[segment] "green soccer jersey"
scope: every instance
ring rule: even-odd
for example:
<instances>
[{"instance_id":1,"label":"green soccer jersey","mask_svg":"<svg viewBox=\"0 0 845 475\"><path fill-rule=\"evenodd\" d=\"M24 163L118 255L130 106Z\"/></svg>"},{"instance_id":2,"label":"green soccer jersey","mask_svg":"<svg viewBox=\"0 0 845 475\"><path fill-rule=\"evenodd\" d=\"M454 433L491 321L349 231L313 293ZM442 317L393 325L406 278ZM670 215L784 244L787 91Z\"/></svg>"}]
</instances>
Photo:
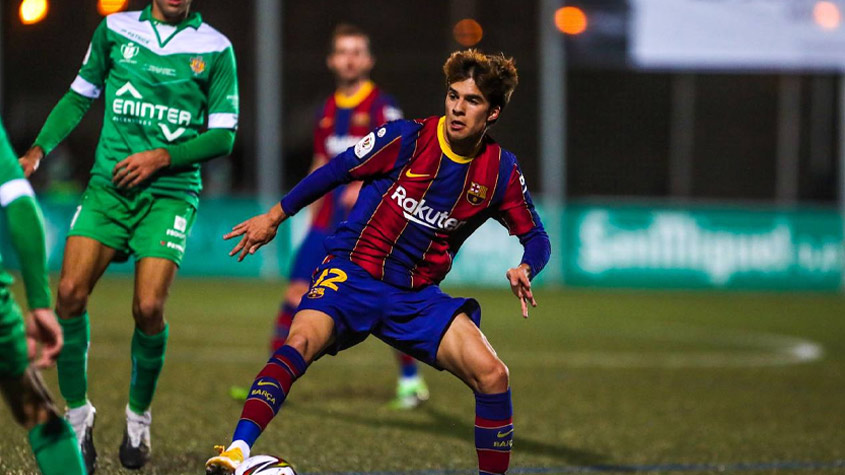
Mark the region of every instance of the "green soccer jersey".
<instances>
[{"instance_id":1,"label":"green soccer jersey","mask_svg":"<svg viewBox=\"0 0 845 475\"><path fill-rule=\"evenodd\" d=\"M0 122L0 205L5 215L6 232L19 258L29 309L49 308L51 304L47 271L47 261L44 226L40 210L34 198L34 193L30 184L25 178L20 165L3 127ZM0 287L9 286L13 281L11 275L7 273L0 257Z\"/></svg>"},{"instance_id":2,"label":"green soccer jersey","mask_svg":"<svg viewBox=\"0 0 845 475\"><path fill-rule=\"evenodd\" d=\"M105 91L105 117L92 171L92 181L110 185L115 164L133 153L159 148L167 148L194 138L201 133L203 127L236 130L238 122L238 90L235 59L231 43L224 35L202 21L200 13L192 13L178 25L162 23L154 19L149 5L145 10L112 14L104 19L95 32L82 66L71 86L72 91L95 100ZM144 185L152 192L194 200L201 189L200 164L194 163L186 166L162 169Z\"/></svg>"},{"instance_id":3,"label":"green soccer jersey","mask_svg":"<svg viewBox=\"0 0 845 475\"><path fill-rule=\"evenodd\" d=\"M32 195L32 189L26 180L3 127L0 122L0 205L5 208L6 205L23 194ZM13 281L12 277L6 272L2 262L2 256L0 256L0 285L10 285Z\"/></svg>"}]
</instances>

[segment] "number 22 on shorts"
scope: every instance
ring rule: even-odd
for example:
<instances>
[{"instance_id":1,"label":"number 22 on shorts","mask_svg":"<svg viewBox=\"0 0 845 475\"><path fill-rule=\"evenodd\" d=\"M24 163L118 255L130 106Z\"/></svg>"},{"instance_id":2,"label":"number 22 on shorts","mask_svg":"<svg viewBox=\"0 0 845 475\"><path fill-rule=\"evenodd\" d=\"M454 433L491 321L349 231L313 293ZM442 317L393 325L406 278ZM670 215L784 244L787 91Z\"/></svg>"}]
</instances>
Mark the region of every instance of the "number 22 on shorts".
<instances>
[{"instance_id":1,"label":"number 22 on shorts","mask_svg":"<svg viewBox=\"0 0 845 475\"><path fill-rule=\"evenodd\" d=\"M326 287L337 292L339 290L337 284L347 281L348 276L344 271L336 268L332 268L324 270L312 286L306 297L313 299L320 298L324 295Z\"/></svg>"}]
</instances>

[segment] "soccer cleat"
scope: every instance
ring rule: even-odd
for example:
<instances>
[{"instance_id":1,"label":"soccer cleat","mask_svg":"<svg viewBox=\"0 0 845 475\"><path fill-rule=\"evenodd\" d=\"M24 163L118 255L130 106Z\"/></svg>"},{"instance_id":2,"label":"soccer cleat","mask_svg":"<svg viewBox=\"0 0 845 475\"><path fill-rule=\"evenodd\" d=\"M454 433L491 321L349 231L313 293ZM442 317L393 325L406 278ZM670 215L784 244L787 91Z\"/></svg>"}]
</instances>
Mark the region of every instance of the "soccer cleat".
<instances>
[{"instance_id":1,"label":"soccer cleat","mask_svg":"<svg viewBox=\"0 0 845 475\"><path fill-rule=\"evenodd\" d=\"M151 452L150 434L151 416L151 412L148 410L141 415L134 413L127 405L126 412L126 427L123 439L119 449L119 459L124 467L130 469L138 469L142 467L149 461Z\"/></svg>"},{"instance_id":2,"label":"soccer cleat","mask_svg":"<svg viewBox=\"0 0 845 475\"><path fill-rule=\"evenodd\" d=\"M398 381L396 396L389 404L390 409L404 410L413 409L420 406L421 404L429 399L429 391L424 381L421 377L417 376L412 378L402 378Z\"/></svg>"},{"instance_id":3,"label":"soccer cleat","mask_svg":"<svg viewBox=\"0 0 845 475\"><path fill-rule=\"evenodd\" d=\"M231 386L229 389L229 396L234 400L239 402L243 402L247 399L249 392L249 388L241 386Z\"/></svg>"},{"instance_id":4,"label":"soccer cleat","mask_svg":"<svg viewBox=\"0 0 845 475\"><path fill-rule=\"evenodd\" d=\"M77 408L67 409L65 418L72 427L80 446L80 448L88 474L93 474L97 467L97 455L93 440L93 429L95 421L96 411L93 405L88 400L85 405Z\"/></svg>"},{"instance_id":5,"label":"soccer cleat","mask_svg":"<svg viewBox=\"0 0 845 475\"><path fill-rule=\"evenodd\" d=\"M211 458L206 462L206 475L232 475L238 467L243 462L244 458L241 449L236 447L226 450L224 446L217 445L213 447L219 454Z\"/></svg>"}]
</instances>

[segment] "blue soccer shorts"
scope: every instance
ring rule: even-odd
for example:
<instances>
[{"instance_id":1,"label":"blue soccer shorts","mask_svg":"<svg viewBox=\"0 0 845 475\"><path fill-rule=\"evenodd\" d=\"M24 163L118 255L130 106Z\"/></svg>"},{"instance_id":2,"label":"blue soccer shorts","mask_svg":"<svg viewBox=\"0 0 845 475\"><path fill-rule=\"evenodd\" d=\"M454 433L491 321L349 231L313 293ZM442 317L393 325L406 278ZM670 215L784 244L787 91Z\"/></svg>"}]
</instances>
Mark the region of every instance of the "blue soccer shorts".
<instances>
[{"instance_id":1,"label":"blue soccer shorts","mask_svg":"<svg viewBox=\"0 0 845 475\"><path fill-rule=\"evenodd\" d=\"M344 258L334 258L326 261L317 268L308 293L304 296L297 311L309 309L323 312L331 317L335 324L335 342L324 352L334 355L363 341L371 334L393 347L438 369L435 360L440 343L454 318L461 313L466 313L475 324L480 327L481 309L476 299L452 297L445 293L435 284L416 290L399 288L376 279L360 267Z\"/></svg>"}]
</instances>

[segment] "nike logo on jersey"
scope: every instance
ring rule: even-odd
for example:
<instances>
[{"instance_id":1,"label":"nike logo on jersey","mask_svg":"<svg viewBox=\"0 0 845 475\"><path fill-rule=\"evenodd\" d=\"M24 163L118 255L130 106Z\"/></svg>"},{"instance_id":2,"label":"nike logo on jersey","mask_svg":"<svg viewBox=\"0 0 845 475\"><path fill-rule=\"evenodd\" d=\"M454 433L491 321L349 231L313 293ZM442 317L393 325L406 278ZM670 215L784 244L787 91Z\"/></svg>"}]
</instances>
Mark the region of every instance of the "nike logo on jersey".
<instances>
[{"instance_id":1,"label":"nike logo on jersey","mask_svg":"<svg viewBox=\"0 0 845 475\"><path fill-rule=\"evenodd\" d=\"M409 170L406 172L406 176L410 178L417 178L428 177L431 175L429 174L420 174L414 173Z\"/></svg>"}]
</instances>

